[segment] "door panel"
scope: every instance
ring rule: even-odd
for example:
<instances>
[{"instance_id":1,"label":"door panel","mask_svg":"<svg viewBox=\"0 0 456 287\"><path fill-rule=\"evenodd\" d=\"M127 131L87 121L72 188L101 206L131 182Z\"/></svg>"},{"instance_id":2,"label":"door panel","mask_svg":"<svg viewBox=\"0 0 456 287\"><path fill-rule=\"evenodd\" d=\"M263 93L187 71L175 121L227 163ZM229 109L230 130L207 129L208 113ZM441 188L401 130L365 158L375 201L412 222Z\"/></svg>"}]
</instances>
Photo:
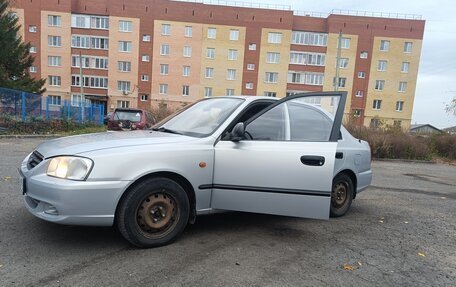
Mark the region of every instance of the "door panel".
<instances>
[{"instance_id":1,"label":"door panel","mask_svg":"<svg viewBox=\"0 0 456 287\"><path fill-rule=\"evenodd\" d=\"M312 218L329 219L330 200L337 142L346 97L346 93L316 93L290 97L280 101L246 122L246 139L238 142L223 140L216 144L211 204L211 208ZM310 97L322 97L316 101ZM336 101L331 97L337 97Z\"/></svg>"}]
</instances>

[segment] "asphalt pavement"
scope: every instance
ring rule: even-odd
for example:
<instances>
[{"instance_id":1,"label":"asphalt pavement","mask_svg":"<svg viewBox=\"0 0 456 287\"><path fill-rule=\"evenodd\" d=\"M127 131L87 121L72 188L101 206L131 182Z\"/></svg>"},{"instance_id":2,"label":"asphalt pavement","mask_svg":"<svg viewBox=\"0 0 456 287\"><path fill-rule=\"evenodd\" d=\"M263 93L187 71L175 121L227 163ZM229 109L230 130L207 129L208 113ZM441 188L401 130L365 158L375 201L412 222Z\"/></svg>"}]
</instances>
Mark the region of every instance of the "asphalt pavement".
<instances>
[{"instance_id":1,"label":"asphalt pavement","mask_svg":"<svg viewBox=\"0 0 456 287\"><path fill-rule=\"evenodd\" d=\"M129 245L114 228L82 227L57 225L40 220L28 213L23 204L19 180L16 170L22 160L42 139L0 139L0 286L456 286L456 167L451 165L373 161L374 178L372 186L355 198L351 209L345 217L323 221L244 213L225 213L198 217L195 224L188 227L182 236L173 244L155 249L138 249Z\"/></svg>"}]
</instances>

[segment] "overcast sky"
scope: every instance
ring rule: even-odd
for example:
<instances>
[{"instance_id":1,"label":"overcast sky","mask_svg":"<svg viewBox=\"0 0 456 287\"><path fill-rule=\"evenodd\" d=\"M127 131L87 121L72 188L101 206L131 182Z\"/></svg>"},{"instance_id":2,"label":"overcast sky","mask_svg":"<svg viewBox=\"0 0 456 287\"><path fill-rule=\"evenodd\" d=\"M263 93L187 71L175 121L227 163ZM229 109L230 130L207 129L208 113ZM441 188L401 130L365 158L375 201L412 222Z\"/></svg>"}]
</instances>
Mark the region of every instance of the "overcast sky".
<instances>
[{"instance_id":1,"label":"overcast sky","mask_svg":"<svg viewBox=\"0 0 456 287\"><path fill-rule=\"evenodd\" d=\"M414 107L412 118L412 124L417 123L421 124L428 123L440 128L456 126L456 115L448 115L444 110L445 105L456 95L456 18L455 14L456 2L452 0L425 0L409 1L387 0L378 1L366 0L336 0L332 1L324 0L317 1L303 0L290 0L286 1L270 0L246 0L242 2L263 3L282 5L290 5L293 10L323 12L329 12L333 9L357 10L379 12L389 12L422 15L426 22Z\"/></svg>"}]
</instances>

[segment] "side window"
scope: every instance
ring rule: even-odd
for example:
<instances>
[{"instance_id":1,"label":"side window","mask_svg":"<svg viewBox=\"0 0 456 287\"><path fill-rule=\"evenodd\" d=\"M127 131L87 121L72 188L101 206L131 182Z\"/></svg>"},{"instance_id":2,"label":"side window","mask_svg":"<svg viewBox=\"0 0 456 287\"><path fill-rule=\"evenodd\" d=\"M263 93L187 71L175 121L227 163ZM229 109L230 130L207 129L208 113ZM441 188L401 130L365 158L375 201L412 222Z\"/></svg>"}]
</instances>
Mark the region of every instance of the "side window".
<instances>
[{"instance_id":1,"label":"side window","mask_svg":"<svg viewBox=\"0 0 456 287\"><path fill-rule=\"evenodd\" d=\"M290 120L291 140L294 141L328 141L331 133L332 125L332 120L317 108L303 103L295 102L292 101L288 103L288 108Z\"/></svg>"},{"instance_id":2,"label":"side window","mask_svg":"<svg viewBox=\"0 0 456 287\"><path fill-rule=\"evenodd\" d=\"M252 140L261 140L278 141L282 141L286 139L286 116L285 105L281 104L263 114L247 125L246 129L247 135L251 137Z\"/></svg>"}]
</instances>

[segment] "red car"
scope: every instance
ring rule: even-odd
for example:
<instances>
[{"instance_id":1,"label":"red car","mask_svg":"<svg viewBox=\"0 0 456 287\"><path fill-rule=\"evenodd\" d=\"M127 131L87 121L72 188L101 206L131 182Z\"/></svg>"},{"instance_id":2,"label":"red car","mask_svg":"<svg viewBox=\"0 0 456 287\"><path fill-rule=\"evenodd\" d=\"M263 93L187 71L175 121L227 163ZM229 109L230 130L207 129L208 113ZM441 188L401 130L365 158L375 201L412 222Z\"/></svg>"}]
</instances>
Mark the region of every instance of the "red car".
<instances>
[{"instance_id":1,"label":"red car","mask_svg":"<svg viewBox=\"0 0 456 287\"><path fill-rule=\"evenodd\" d=\"M156 123L154 116L150 112L143 110L139 109L125 108L117 108L110 116L108 120L108 130L120 131L123 130L130 130L145 129L149 128Z\"/></svg>"}]
</instances>

